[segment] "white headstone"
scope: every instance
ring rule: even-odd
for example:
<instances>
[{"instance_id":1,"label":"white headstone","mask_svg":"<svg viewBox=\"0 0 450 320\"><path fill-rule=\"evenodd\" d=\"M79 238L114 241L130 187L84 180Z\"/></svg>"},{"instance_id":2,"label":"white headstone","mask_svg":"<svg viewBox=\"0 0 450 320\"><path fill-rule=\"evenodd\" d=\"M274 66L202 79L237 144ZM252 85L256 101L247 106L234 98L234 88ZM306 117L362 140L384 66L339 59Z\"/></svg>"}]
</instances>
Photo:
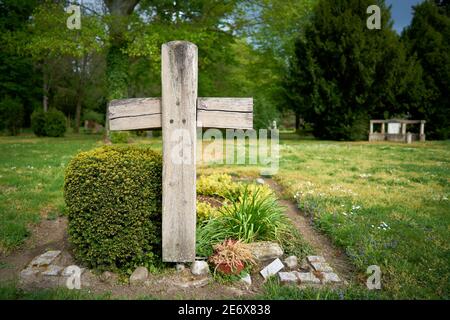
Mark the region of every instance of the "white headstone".
<instances>
[{"instance_id":1,"label":"white headstone","mask_svg":"<svg viewBox=\"0 0 450 320\"><path fill-rule=\"evenodd\" d=\"M388 123L388 134L400 134L401 124L399 123Z\"/></svg>"}]
</instances>

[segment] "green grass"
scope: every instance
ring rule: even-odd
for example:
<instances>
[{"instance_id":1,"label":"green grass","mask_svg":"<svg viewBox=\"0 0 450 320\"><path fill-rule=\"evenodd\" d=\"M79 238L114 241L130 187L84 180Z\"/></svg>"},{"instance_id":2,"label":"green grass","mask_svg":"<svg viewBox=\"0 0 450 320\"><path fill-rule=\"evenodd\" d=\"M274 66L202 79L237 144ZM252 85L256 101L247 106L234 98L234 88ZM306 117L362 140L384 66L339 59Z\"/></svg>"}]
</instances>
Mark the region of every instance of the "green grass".
<instances>
[{"instance_id":1,"label":"green grass","mask_svg":"<svg viewBox=\"0 0 450 320\"><path fill-rule=\"evenodd\" d=\"M49 289L33 290L29 291L25 291L19 288L13 283L4 283L0 285L0 300L106 300L111 299L111 293L98 294L94 294L85 289L79 290L70 290L65 288Z\"/></svg>"},{"instance_id":2,"label":"green grass","mask_svg":"<svg viewBox=\"0 0 450 320\"><path fill-rule=\"evenodd\" d=\"M374 264L381 266L384 291L394 298L415 298L422 299L435 298L448 299L450 284L450 201L450 142L430 142L410 145L379 143L371 144L365 143L306 142L290 141L282 144L280 171L276 178L288 191L289 195L296 200L300 209L311 216L317 228L329 235L335 243L345 249L363 278L367 267Z\"/></svg>"},{"instance_id":3,"label":"green grass","mask_svg":"<svg viewBox=\"0 0 450 320\"><path fill-rule=\"evenodd\" d=\"M64 170L71 157L79 151L87 150L95 146L98 136L80 136L61 138L37 138L33 136L7 137L0 137L0 253L9 251L22 243L29 233L29 225L37 222L43 217L51 219L64 212L63 189Z\"/></svg>"},{"instance_id":4,"label":"green grass","mask_svg":"<svg viewBox=\"0 0 450 320\"><path fill-rule=\"evenodd\" d=\"M321 288L312 288L312 287L300 289L294 286L281 286L277 280L273 279L270 279L264 286L263 293L255 297L255 299L268 300L378 300L387 299L387 296L383 292L377 291L370 291L357 285L353 285L343 288L331 288L327 287Z\"/></svg>"},{"instance_id":5,"label":"green grass","mask_svg":"<svg viewBox=\"0 0 450 320\"><path fill-rule=\"evenodd\" d=\"M286 188L288 197L296 201L301 209L311 217L316 227L330 237L334 243L345 250L357 268L362 285L366 276L365 271L368 266L373 264L380 265L382 272L383 297L413 299L450 299L450 141L417 143L411 145L388 143L354 143L305 140L300 141L290 138L281 142L280 172L274 178ZM29 225L37 222L43 217L51 218L65 211L62 193L64 170L70 158L80 151L90 149L99 144L100 136L71 135L65 138L37 138L30 136L0 137L0 247L2 251L9 251L20 245L29 233ZM256 177L259 173L259 167L254 165L211 165L204 163L197 166L199 175L221 172L239 176ZM285 296L295 298L313 297L318 292L292 289L268 289L268 297ZM151 143L155 148L161 148L161 139L132 138L139 142ZM350 289L345 297L356 298L355 289ZM326 297L335 297L331 292Z\"/></svg>"}]
</instances>

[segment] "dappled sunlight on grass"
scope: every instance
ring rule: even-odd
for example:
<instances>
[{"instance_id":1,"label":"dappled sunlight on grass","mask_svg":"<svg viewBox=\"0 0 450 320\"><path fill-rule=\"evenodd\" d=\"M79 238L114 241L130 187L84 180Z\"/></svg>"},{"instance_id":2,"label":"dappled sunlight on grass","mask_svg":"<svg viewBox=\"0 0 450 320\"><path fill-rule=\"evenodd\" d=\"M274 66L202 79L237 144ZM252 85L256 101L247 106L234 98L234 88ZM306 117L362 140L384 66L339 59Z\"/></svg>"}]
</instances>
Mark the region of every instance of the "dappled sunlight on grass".
<instances>
[{"instance_id":1,"label":"dappled sunlight on grass","mask_svg":"<svg viewBox=\"0 0 450 320\"><path fill-rule=\"evenodd\" d=\"M21 136L17 137L0 137L0 191L0 239L0 252L6 252L21 244L29 232L28 224L38 222L40 218L58 215L64 211L63 190L64 171L67 164L73 155L82 150L87 150L98 144L98 136L72 136L64 138L40 138L29 136Z\"/></svg>"},{"instance_id":2,"label":"dappled sunlight on grass","mask_svg":"<svg viewBox=\"0 0 450 320\"><path fill-rule=\"evenodd\" d=\"M302 211L312 216L317 227L329 235L338 245L342 246L358 268L363 273L369 265L375 264L380 265L384 274L384 287L395 297L415 297L419 298L446 297L449 293L449 273L448 258L450 234L450 203L447 199L450 195L450 142L431 142L409 146L401 144L331 143L292 142L282 147L281 170L276 179L283 185ZM295 166L297 157L299 165Z\"/></svg>"},{"instance_id":3,"label":"dappled sunlight on grass","mask_svg":"<svg viewBox=\"0 0 450 320\"><path fill-rule=\"evenodd\" d=\"M280 171L273 177L286 189L286 196L295 201L303 212L311 217L316 227L328 235L335 243L343 248L358 269L360 281L366 278L365 271L369 265L376 264L382 268L382 284L386 293L395 298L449 298L450 206L450 142L428 142L409 145L393 143L337 142L291 139L280 141ZM65 138L36 138L31 136L13 137L0 137L0 250L9 251L22 243L29 233L29 224L64 212L63 191L64 171L70 159L76 154L103 144L100 136L71 135ZM197 165L197 174L226 173L239 178L257 178L260 174L261 165L250 164L213 164L206 161ZM133 144L145 144L154 149L161 150L162 143L160 138L133 137Z\"/></svg>"}]
</instances>

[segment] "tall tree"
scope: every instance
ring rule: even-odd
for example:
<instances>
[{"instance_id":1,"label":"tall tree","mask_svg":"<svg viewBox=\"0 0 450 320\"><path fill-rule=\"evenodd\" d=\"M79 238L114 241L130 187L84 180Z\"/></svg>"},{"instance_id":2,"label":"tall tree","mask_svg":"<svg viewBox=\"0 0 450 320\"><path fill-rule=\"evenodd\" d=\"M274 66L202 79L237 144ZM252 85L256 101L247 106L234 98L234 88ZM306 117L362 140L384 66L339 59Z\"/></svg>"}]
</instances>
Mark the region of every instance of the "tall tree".
<instances>
[{"instance_id":1,"label":"tall tree","mask_svg":"<svg viewBox=\"0 0 450 320\"><path fill-rule=\"evenodd\" d=\"M12 34L24 30L35 7L38 5L37 0L4 0L0 2L0 100L6 97L20 100L24 107L24 126L29 125L29 117L33 109L34 105L39 104L41 93L40 85L42 76L40 72L33 67L33 61L27 56L17 54L15 42L11 43Z\"/></svg>"},{"instance_id":2,"label":"tall tree","mask_svg":"<svg viewBox=\"0 0 450 320\"><path fill-rule=\"evenodd\" d=\"M278 120L279 116L278 112L291 107L291 102L286 98L286 94L283 89L283 81L285 74L289 72L289 61L293 59L295 40L308 20L316 0L248 0L241 2L238 6L238 12L235 18L239 27L238 34L246 38L253 48L253 70L264 74L262 78L254 77L255 84L258 89L252 94L255 98L255 113L257 124L266 127L272 124L272 120Z\"/></svg>"},{"instance_id":3,"label":"tall tree","mask_svg":"<svg viewBox=\"0 0 450 320\"><path fill-rule=\"evenodd\" d=\"M61 70L59 66L62 60L69 58L72 65L71 72L65 75L76 79L75 86L77 93L74 97L76 108L76 131L78 131L82 105L84 97L84 86L87 75L89 56L96 52L100 52L104 48L106 40L104 28L98 17L83 13L82 18L82 28L78 30L71 30L67 28L67 20L69 16L65 11L62 3L54 3L46 0L34 10L25 30L15 33L10 39L16 46L19 53L30 56L43 74L43 107L44 111L48 110L51 89L57 87L56 79L61 77Z\"/></svg>"},{"instance_id":4,"label":"tall tree","mask_svg":"<svg viewBox=\"0 0 450 320\"><path fill-rule=\"evenodd\" d=\"M414 59L407 56L405 49L397 35L393 30L389 10L382 0L377 1L382 11L382 24L380 30L369 30L366 25L368 7L374 3L370 0L320 0L314 9L311 20L298 39L296 47L296 59L293 61L290 74L292 78L287 81L286 89L296 111L305 113L306 120L312 123L315 135L322 138L335 139L365 139L368 131L368 122L370 117L380 118L403 115L420 105L421 94L420 67Z\"/></svg>"},{"instance_id":5,"label":"tall tree","mask_svg":"<svg viewBox=\"0 0 450 320\"><path fill-rule=\"evenodd\" d=\"M424 117L427 121L427 135L432 138L442 139L446 139L450 138L450 99L448 94L450 86L450 6L449 1L426 1L414 7L414 15L411 24L404 32L402 36L409 49L410 55L417 55L422 66L423 70L423 78L427 91L425 103L415 114L419 117Z\"/></svg>"},{"instance_id":6,"label":"tall tree","mask_svg":"<svg viewBox=\"0 0 450 320\"><path fill-rule=\"evenodd\" d=\"M107 73L108 95L109 100L127 97L128 93L128 71L129 67L128 62L128 56L124 51L128 44L126 34L132 13L139 2L139 0L103 0L109 12L108 23L110 46L107 55Z\"/></svg>"}]
</instances>

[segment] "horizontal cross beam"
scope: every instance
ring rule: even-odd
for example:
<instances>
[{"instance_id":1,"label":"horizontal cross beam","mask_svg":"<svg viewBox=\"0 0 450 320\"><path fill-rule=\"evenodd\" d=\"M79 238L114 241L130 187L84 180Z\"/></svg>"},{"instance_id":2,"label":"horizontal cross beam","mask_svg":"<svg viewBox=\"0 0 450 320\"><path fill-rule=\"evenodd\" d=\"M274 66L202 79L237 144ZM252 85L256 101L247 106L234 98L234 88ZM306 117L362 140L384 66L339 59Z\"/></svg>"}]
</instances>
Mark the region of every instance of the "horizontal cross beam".
<instances>
[{"instance_id":1,"label":"horizontal cross beam","mask_svg":"<svg viewBox=\"0 0 450 320\"><path fill-rule=\"evenodd\" d=\"M203 127L210 128L253 129L253 98L197 98L197 123ZM114 131L125 130L132 130L157 128L161 128L162 124L162 119L161 98L132 98L132 99L112 100L109 105L109 112L110 130Z\"/></svg>"}]
</instances>

